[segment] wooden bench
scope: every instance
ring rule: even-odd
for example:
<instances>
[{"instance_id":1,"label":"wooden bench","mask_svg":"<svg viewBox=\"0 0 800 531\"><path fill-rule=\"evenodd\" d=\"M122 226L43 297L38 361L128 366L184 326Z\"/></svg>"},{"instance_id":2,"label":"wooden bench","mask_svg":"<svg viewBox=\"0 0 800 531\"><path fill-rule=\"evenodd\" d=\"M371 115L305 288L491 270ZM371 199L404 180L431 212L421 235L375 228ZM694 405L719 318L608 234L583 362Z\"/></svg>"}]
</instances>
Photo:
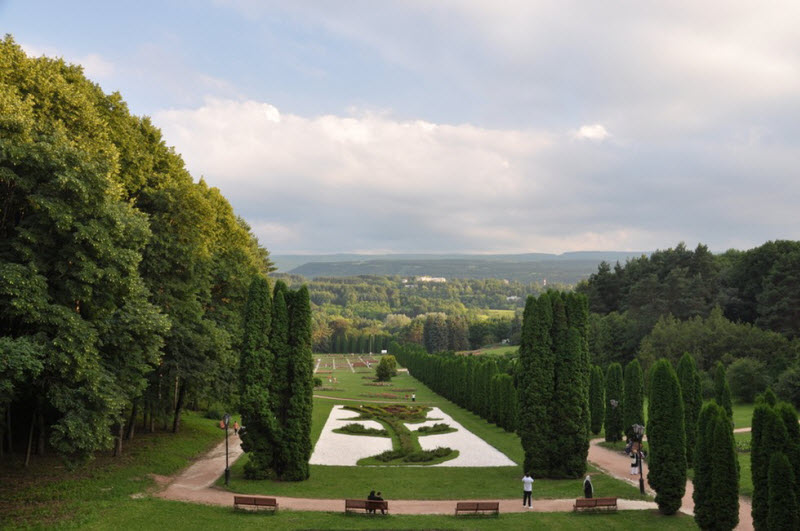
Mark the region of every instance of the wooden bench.
<instances>
[{"instance_id":1,"label":"wooden bench","mask_svg":"<svg viewBox=\"0 0 800 531\"><path fill-rule=\"evenodd\" d=\"M580 498L576 499L573 508L574 511L617 511L617 497L608 497L606 498Z\"/></svg>"},{"instance_id":2,"label":"wooden bench","mask_svg":"<svg viewBox=\"0 0 800 531\"><path fill-rule=\"evenodd\" d=\"M347 513L353 510L364 510L368 513L373 513L377 514L377 510L383 513L388 513L388 501L382 500L372 500L350 499L345 499L345 512Z\"/></svg>"},{"instance_id":3,"label":"wooden bench","mask_svg":"<svg viewBox=\"0 0 800 531\"><path fill-rule=\"evenodd\" d=\"M250 507L257 509L270 509L276 512L278 505L276 498L272 498L259 496L234 496L234 508L236 509Z\"/></svg>"},{"instance_id":4,"label":"wooden bench","mask_svg":"<svg viewBox=\"0 0 800 531\"><path fill-rule=\"evenodd\" d=\"M499 515L499 502L457 502L455 512L456 517L460 513L484 514L488 513L492 513L495 515Z\"/></svg>"}]
</instances>

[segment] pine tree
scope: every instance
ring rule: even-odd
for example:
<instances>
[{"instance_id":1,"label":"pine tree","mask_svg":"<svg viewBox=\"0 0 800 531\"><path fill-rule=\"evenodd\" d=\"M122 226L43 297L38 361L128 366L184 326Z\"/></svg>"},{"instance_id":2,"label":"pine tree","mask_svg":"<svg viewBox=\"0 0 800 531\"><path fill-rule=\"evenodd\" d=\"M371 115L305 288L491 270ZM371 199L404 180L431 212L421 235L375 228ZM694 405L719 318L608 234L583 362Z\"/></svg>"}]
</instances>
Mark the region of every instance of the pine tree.
<instances>
[{"instance_id":1,"label":"pine tree","mask_svg":"<svg viewBox=\"0 0 800 531\"><path fill-rule=\"evenodd\" d=\"M732 401L730 388L726 376L725 366L721 362L717 362L715 369L715 376L714 380L715 386L715 397L718 403L726 412L732 420Z\"/></svg>"},{"instance_id":2,"label":"pine tree","mask_svg":"<svg viewBox=\"0 0 800 531\"><path fill-rule=\"evenodd\" d=\"M602 370L599 366L593 366L591 372L590 395L591 425L591 430L593 434L597 435L602 429L605 412L604 389L604 380Z\"/></svg>"},{"instance_id":3,"label":"pine tree","mask_svg":"<svg viewBox=\"0 0 800 531\"><path fill-rule=\"evenodd\" d=\"M622 416L623 408L623 396L624 392L623 383L623 372L620 363L613 363L608 367L606 376L605 405L605 436L606 440L611 442L621 440L623 432L623 420Z\"/></svg>"},{"instance_id":4,"label":"pine tree","mask_svg":"<svg viewBox=\"0 0 800 531\"><path fill-rule=\"evenodd\" d=\"M687 463L691 464L694 463L694 453L695 442L698 436L697 431L697 424L698 418L702 404L702 390L699 384L699 376L697 372L695 360L689 353L684 353L679 362L677 368L677 372L681 388L681 392L684 403L685 419L687 458Z\"/></svg>"},{"instance_id":5,"label":"pine tree","mask_svg":"<svg viewBox=\"0 0 800 531\"><path fill-rule=\"evenodd\" d=\"M634 424L644 425L644 395L643 380L641 366L638 360L634 359L625 367L624 393L623 406L623 425L626 436L629 440L634 436L632 428Z\"/></svg>"},{"instance_id":6,"label":"pine tree","mask_svg":"<svg viewBox=\"0 0 800 531\"><path fill-rule=\"evenodd\" d=\"M249 455L248 463L245 467L245 476L252 479L262 479L267 477L273 465L273 455L276 439L276 429L271 407L270 385L272 377L274 360L269 347L269 337L271 326L271 301L269 283L264 277L257 276L252 281L245 313L244 332L240 362L240 411L243 425L248 427L242 438L242 447Z\"/></svg>"},{"instance_id":7,"label":"pine tree","mask_svg":"<svg viewBox=\"0 0 800 531\"><path fill-rule=\"evenodd\" d=\"M796 494L794 489L795 479L789 459L781 452L775 452L770 456L768 471L768 497L769 501L766 528L770 530L797 530L800 526L797 510Z\"/></svg>"},{"instance_id":8,"label":"pine tree","mask_svg":"<svg viewBox=\"0 0 800 531\"><path fill-rule=\"evenodd\" d=\"M739 500L738 496L739 474L739 469L732 424L727 415L718 414L713 423L711 453L712 476L711 486L714 529L728 531L733 529L739 524Z\"/></svg>"},{"instance_id":9,"label":"pine tree","mask_svg":"<svg viewBox=\"0 0 800 531\"><path fill-rule=\"evenodd\" d=\"M693 482L694 520L701 529L712 529L715 521L715 514L713 498L713 466L712 461L714 450L713 444L714 430L717 418L724 413L714 400L704 404L699 416L696 443L694 455L694 478Z\"/></svg>"},{"instance_id":10,"label":"pine tree","mask_svg":"<svg viewBox=\"0 0 800 531\"><path fill-rule=\"evenodd\" d=\"M650 450L648 480L656 492L655 500L661 513L669 515L675 513L680 507L685 488L687 472L683 402L681 396L677 376L669 360L661 359L654 365L652 373L652 387L649 404L647 432Z\"/></svg>"},{"instance_id":11,"label":"pine tree","mask_svg":"<svg viewBox=\"0 0 800 531\"><path fill-rule=\"evenodd\" d=\"M537 299L529 296L523 317L523 326L520 349L519 402L518 429L525 456L523 469L538 476L545 476L549 471L549 454L546 450L550 447L550 422L548 407L553 398L554 362L551 347L550 329L553 321L552 307L548 294L543 294Z\"/></svg>"},{"instance_id":12,"label":"pine tree","mask_svg":"<svg viewBox=\"0 0 800 531\"><path fill-rule=\"evenodd\" d=\"M777 403L777 397L771 387L767 387L764 393L764 401L771 406L775 406Z\"/></svg>"}]
</instances>

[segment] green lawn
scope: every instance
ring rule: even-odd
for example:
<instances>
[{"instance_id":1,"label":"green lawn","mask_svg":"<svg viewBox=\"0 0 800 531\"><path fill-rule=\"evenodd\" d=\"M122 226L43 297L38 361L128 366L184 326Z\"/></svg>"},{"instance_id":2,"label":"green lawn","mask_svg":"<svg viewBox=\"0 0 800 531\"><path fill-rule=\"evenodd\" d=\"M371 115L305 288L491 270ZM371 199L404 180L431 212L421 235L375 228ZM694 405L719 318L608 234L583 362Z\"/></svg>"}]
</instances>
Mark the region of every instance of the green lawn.
<instances>
[{"instance_id":1,"label":"green lawn","mask_svg":"<svg viewBox=\"0 0 800 531\"><path fill-rule=\"evenodd\" d=\"M108 508L129 500L131 495L144 492L156 485L150 474L173 475L193 460L224 440L224 433L217 426L218 421L203 418L197 414L187 411L182 414L182 426L179 433L137 434L132 442L124 447L122 458L111 458L107 453L98 456L86 466L70 472L57 457L33 458L31 466L26 470L21 465L22 455L13 460L0 461L0 523L18 527L30 525L46 525L56 522L79 525L97 518Z\"/></svg>"},{"instance_id":2,"label":"green lawn","mask_svg":"<svg viewBox=\"0 0 800 531\"><path fill-rule=\"evenodd\" d=\"M247 458L246 454L233 465L229 489L235 492L284 496L332 498L362 497L371 490L381 490L387 498L402 499L505 498L513 498L519 496L520 480L523 474L521 467L486 467L474 468L452 467L348 467L311 465L311 479L300 483L246 480L243 476L243 468ZM407 374L402 374L392 379L393 387L416 388L417 404L437 406L466 428L519 464L524 460L519 437L492 424L436 394L419 381ZM581 495L582 479L563 480L538 480L534 486L534 498L571 498ZM637 488L591 469L593 473L593 482L598 495L616 496L632 499L642 499ZM342 390L335 396L342 397L358 396L367 381L347 368L333 372ZM312 441L315 443L336 399L314 398ZM216 486L225 488L221 478ZM316 394L333 395L318 390Z\"/></svg>"},{"instance_id":3,"label":"green lawn","mask_svg":"<svg viewBox=\"0 0 800 531\"><path fill-rule=\"evenodd\" d=\"M752 422L752 416L755 405L751 403L747 404L741 403L735 403L732 407L734 428L750 427Z\"/></svg>"},{"instance_id":4,"label":"green lawn","mask_svg":"<svg viewBox=\"0 0 800 531\"><path fill-rule=\"evenodd\" d=\"M651 531L696 529L693 519L685 515L663 516L654 511L622 511L610 514L539 513L534 512L502 514L498 517L457 517L441 515L398 515L376 516L355 514L312 512L300 512L280 510L275 514L234 511L230 508L186 504L150 498L138 500L125 500L106 508L92 520L82 522L81 528L93 530L118 529L148 530L168 527L172 530L219 529L277 529L284 530L307 529L343 530L358 529L411 529L488 530L509 531L539 529L561 531L590 528L595 531L640 529Z\"/></svg>"},{"instance_id":5,"label":"green lawn","mask_svg":"<svg viewBox=\"0 0 800 531\"><path fill-rule=\"evenodd\" d=\"M508 354L516 354L520 348L517 346L500 346L481 350L480 354L486 355L497 356L504 356Z\"/></svg>"}]
</instances>

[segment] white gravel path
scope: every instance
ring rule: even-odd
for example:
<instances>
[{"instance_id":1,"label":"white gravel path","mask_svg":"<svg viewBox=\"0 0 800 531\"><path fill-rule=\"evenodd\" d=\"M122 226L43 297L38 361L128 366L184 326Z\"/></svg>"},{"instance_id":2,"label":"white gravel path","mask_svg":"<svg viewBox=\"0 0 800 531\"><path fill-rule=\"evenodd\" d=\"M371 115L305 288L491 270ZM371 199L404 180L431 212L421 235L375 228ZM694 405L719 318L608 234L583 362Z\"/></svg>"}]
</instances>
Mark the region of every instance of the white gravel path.
<instances>
[{"instance_id":1,"label":"white gravel path","mask_svg":"<svg viewBox=\"0 0 800 531\"><path fill-rule=\"evenodd\" d=\"M433 466L444 467L473 467L518 466L504 454L487 443L482 439L466 429L439 408L435 407L428 412L428 417L442 420L432 420L416 424L405 424L411 430L415 430L424 425L432 425L438 423L444 423L459 430L451 433L419 436L418 440L423 450L432 450L438 447L449 447L460 452L458 457Z\"/></svg>"},{"instance_id":2,"label":"white gravel path","mask_svg":"<svg viewBox=\"0 0 800 531\"><path fill-rule=\"evenodd\" d=\"M376 421L356 419L358 413L344 409L340 404L332 408L310 460L310 464L340 466L355 466L359 459L376 455L384 451L392 449L391 439L382 437L359 436L332 432L350 423L358 423L367 428L384 428ZM422 436L418 439L423 450L431 450L437 447L449 447L460 452L458 457L434 466L447 467L473 467L518 466L508 457L465 428L440 409L435 407L428 412L429 420L422 423L405 423L406 427L413 431L422 426L431 426L437 423L445 423L458 430L452 433Z\"/></svg>"},{"instance_id":3,"label":"white gravel path","mask_svg":"<svg viewBox=\"0 0 800 531\"><path fill-rule=\"evenodd\" d=\"M356 419L358 413L344 409L342 405L336 405L332 409L314 449L309 464L340 466L355 466L359 459L375 455L392 449L391 439L387 437L378 437L333 433L334 429L341 428L350 423L360 424L367 428L384 429L378 421Z\"/></svg>"}]
</instances>

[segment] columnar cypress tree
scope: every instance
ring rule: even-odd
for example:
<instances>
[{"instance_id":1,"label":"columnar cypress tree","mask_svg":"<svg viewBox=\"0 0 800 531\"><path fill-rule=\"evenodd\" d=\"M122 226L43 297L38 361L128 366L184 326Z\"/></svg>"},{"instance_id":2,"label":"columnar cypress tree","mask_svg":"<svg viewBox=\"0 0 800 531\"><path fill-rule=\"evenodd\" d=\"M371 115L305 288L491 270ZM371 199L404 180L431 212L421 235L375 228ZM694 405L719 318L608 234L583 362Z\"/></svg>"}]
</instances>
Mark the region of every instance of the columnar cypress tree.
<instances>
[{"instance_id":1,"label":"columnar cypress tree","mask_svg":"<svg viewBox=\"0 0 800 531\"><path fill-rule=\"evenodd\" d=\"M542 294L537 300L529 296L523 317L523 325L520 349L520 373L518 394L519 398L518 430L525 455L524 462L524 470L537 475L545 476L549 470L549 455L546 450L550 445L550 422L548 407L552 400L553 388L553 374L554 361L552 356L550 330L553 320L551 303L548 294Z\"/></svg>"},{"instance_id":2,"label":"columnar cypress tree","mask_svg":"<svg viewBox=\"0 0 800 531\"><path fill-rule=\"evenodd\" d=\"M712 504L714 515L714 530L733 530L739 523L739 501L738 496L739 470L732 424L727 415L718 414L713 423L713 433L711 459L712 471L711 482Z\"/></svg>"},{"instance_id":3,"label":"columnar cypress tree","mask_svg":"<svg viewBox=\"0 0 800 531\"><path fill-rule=\"evenodd\" d=\"M596 435L601 431L605 414L604 387L604 380L602 370L599 366L593 366L591 371L590 394L591 428L592 433Z\"/></svg>"},{"instance_id":4,"label":"columnar cypress tree","mask_svg":"<svg viewBox=\"0 0 800 531\"><path fill-rule=\"evenodd\" d=\"M767 387L767 388L764 393L764 401L771 406L775 406L777 402L777 397L771 387Z\"/></svg>"},{"instance_id":5,"label":"columnar cypress tree","mask_svg":"<svg viewBox=\"0 0 800 531\"><path fill-rule=\"evenodd\" d=\"M242 436L242 447L250 455L244 471L247 478L261 479L267 477L273 463L273 452L276 439L274 422L271 406L270 386L273 369L273 357L269 347L269 338L271 323L271 301L269 284L265 278L258 276L251 283L244 319L244 331L240 364L240 410L243 425L247 426L247 430Z\"/></svg>"},{"instance_id":6,"label":"columnar cypress tree","mask_svg":"<svg viewBox=\"0 0 800 531\"><path fill-rule=\"evenodd\" d=\"M309 475L309 460L312 452L311 427L313 388L313 362L311 344L311 310L308 290L305 285L291 295L289 307L289 345L290 349L288 390L289 396L285 427L282 435L288 442L287 446L289 452L280 477L284 480L296 481L308 479Z\"/></svg>"},{"instance_id":7,"label":"columnar cypress tree","mask_svg":"<svg viewBox=\"0 0 800 531\"><path fill-rule=\"evenodd\" d=\"M730 388L727 381L725 368L722 362L717 362L715 369L715 397L720 406L725 410L731 420L732 418L732 401Z\"/></svg>"},{"instance_id":8,"label":"columnar cypress tree","mask_svg":"<svg viewBox=\"0 0 800 531\"><path fill-rule=\"evenodd\" d=\"M591 375L591 356L589 350L589 313L588 296L572 292L565 295L567 311L568 327L577 329L581 338L581 351L582 357L579 366L571 369L580 371L582 378L582 385L587 398L582 404L582 414L588 435L591 424L591 419L589 399L589 390ZM586 452L588 456L588 436L587 434L586 445Z\"/></svg>"},{"instance_id":9,"label":"columnar cypress tree","mask_svg":"<svg viewBox=\"0 0 800 531\"><path fill-rule=\"evenodd\" d=\"M681 392L684 403L687 457L687 463L691 464L694 463L694 453L695 442L698 436L697 431L697 422L702 404L702 392L694 358L688 353L684 353L677 366L677 371L679 382L681 386Z\"/></svg>"},{"instance_id":10,"label":"columnar cypress tree","mask_svg":"<svg viewBox=\"0 0 800 531\"><path fill-rule=\"evenodd\" d=\"M272 377L270 381L270 407L275 423L274 427L275 439L273 446L274 460L273 464L286 462L289 453L288 442L282 433L285 426L289 395L289 360L290 356L289 341L289 331L290 325L286 298L288 294L288 286L281 280L277 280L273 292L271 325L270 334L270 347L273 354L273 360Z\"/></svg>"},{"instance_id":11,"label":"columnar cypress tree","mask_svg":"<svg viewBox=\"0 0 800 531\"><path fill-rule=\"evenodd\" d=\"M800 465L800 425L798 425L798 416L796 411L791 404L784 402L780 402L775 408L777 413L782 419L787 431L787 436L786 447L784 452L792 466L793 471L796 483L794 487L796 496L798 497L797 504L798 510L800 510L800 483Z\"/></svg>"},{"instance_id":12,"label":"columnar cypress tree","mask_svg":"<svg viewBox=\"0 0 800 531\"><path fill-rule=\"evenodd\" d=\"M620 363L613 363L607 368L606 381L605 404L605 440L610 442L621 440L623 431L623 417L622 419L624 393L623 382L623 372Z\"/></svg>"},{"instance_id":13,"label":"columnar cypress tree","mask_svg":"<svg viewBox=\"0 0 800 531\"><path fill-rule=\"evenodd\" d=\"M567 331L567 342L556 376L553 401L553 432L551 438L554 444L554 455L551 459L551 468L550 477L577 477L585 473L588 448L588 432L586 423L582 414L583 405L588 402L587 390L584 385L582 373L578 370L569 370L579 367L583 360L581 346L582 338L579 330L573 327Z\"/></svg>"},{"instance_id":14,"label":"columnar cypress tree","mask_svg":"<svg viewBox=\"0 0 800 531\"><path fill-rule=\"evenodd\" d=\"M672 515L681 507L681 500L685 491L687 469L685 443L684 414L680 388L674 369L668 360L662 359L654 365L652 376L652 387L649 404L647 432L650 450L648 480L656 492L655 500L663 514Z\"/></svg>"},{"instance_id":15,"label":"columnar cypress tree","mask_svg":"<svg viewBox=\"0 0 800 531\"><path fill-rule=\"evenodd\" d=\"M785 454L781 452L774 452L770 458L768 472L768 481L769 503L766 529L773 530L797 530L800 526L798 518L796 496L794 489L795 479L791 464Z\"/></svg>"},{"instance_id":16,"label":"columnar cypress tree","mask_svg":"<svg viewBox=\"0 0 800 531\"><path fill-rule=\"evenodd\" d=\"M627 438L631 439L634 435L632 427L635 424L644 425L644 392L642 372L641 366L638 360L634 359L625 367L623 410L623 426Z\"/></svg>"},{"instance_id":17,"label":"columnar cypress tree","mask_svg":"<svg viewBox=\"0 0 800 531\"><path fill-rule=\"evenodd\" d=\"M753 484L752 513L754 528L758 531L770 529L767 522L770 508L769 473L770 459L773 454L784 451L787 445L788 435L787 430L782 419L774 409L765 403L759 403L754 410L751 434L751 469Z\"/></svg>"},{"instance_id":18,"label":"columnar cypress tree","mask_svg":"<svg viewBox=\"0 0 800 531\"><path fill-rule=\"evenodd\" d=\"M713 498L713 470L712 459L714 451L713 444L713 437L716 420L723 412L714 400L703 405L698 421L696 447L694 454L694 479L693 484L694 520L701 529L713 529L715 518Z\"/></svg>"}]
</instances>

